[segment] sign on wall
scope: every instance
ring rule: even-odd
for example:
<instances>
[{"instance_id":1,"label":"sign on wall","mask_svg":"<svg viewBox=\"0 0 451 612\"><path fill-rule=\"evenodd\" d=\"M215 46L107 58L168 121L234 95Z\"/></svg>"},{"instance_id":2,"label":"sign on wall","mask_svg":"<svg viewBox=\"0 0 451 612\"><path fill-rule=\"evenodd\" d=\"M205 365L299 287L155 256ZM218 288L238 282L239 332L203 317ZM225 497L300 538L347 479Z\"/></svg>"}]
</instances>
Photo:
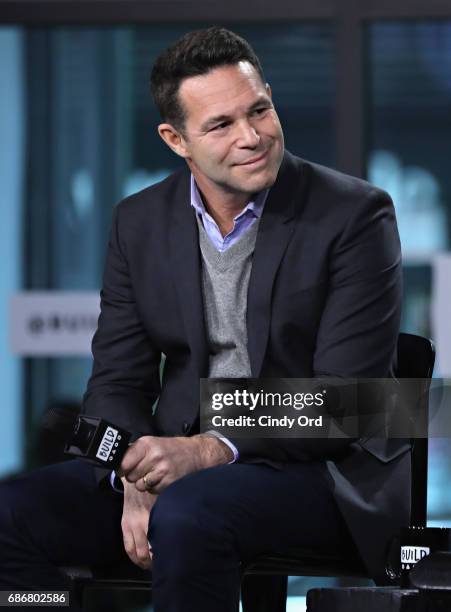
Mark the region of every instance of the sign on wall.
<instances>
[{"instance_id":1,"label":"sign on wall","mask_svg":"<svg viewBox=\"0 0 451 612\"><path fill-rule=\"evenodd\" d=\"M433 263L433 299L432 310L433 336L436 344L439 370L442 377L451 377L451 272L451 254L440 254L435 257Z\"/></svg>"},{"instance_id":2,"label":"sign on wall","mask_svg":"<svg viewBox=\"0 0 451 612\"><path fill-rule=\"evenodd\" d=\"M11 347L14 353L24 356L74 356L91 355L91 345L92 337L97 327L97 322L100 310L100 303L99 292L75 292L57 291L39 292L32 291L18 293L11 298L10 319Z\"/></svg>"}]
</instances>

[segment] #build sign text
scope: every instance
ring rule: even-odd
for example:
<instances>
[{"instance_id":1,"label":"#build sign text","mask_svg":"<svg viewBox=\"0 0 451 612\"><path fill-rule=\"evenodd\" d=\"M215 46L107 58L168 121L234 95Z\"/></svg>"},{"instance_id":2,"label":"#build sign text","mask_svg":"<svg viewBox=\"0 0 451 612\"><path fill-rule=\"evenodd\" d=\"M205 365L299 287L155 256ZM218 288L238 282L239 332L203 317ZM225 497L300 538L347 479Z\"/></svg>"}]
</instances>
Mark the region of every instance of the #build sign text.
<instances>
[{"instance_id":1,"label":"#build sign text","mask_svg":"<svg viewBox=\"0 0 451 612\"><path fill-rule=\"evenodd\" d=\"M30 291L17 293L12 297L10 307L10 343L13 352L24 357L47 356L76 356L91 355L91 341L97 327L97 323L100 310L100 301L99 292Z\"/></svg>"}]
</instances>

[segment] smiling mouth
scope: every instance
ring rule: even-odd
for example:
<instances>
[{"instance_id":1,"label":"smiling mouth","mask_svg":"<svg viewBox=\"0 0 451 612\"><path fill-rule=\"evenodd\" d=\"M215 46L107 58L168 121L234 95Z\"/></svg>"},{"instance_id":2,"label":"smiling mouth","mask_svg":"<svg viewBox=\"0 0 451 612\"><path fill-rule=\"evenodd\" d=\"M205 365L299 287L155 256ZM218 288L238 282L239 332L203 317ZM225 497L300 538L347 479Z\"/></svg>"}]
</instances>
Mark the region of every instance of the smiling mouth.
<instances>
[{"instance_id":1,"label":"smiling mouth","mask_svg":"<svg viewBox=\"0 0 451 612\"><path fill-rule=\"evenodd\" d=\"M252 158L249 160L248 160L245 162L238 164L239 165L245 166L254 164L266 158L268 153L268 150L266 150L266 151L257 157Z\"/></svg>"}]
</instances>

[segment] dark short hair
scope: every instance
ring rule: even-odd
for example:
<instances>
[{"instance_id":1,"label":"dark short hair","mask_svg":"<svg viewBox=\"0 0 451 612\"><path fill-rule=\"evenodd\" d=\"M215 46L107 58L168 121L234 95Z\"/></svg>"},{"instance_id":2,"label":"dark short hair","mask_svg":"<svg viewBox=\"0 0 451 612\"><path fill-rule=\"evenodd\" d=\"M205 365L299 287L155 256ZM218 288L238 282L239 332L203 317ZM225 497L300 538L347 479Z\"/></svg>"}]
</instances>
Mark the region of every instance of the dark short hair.
<instances>
[{"instance_id":1,"label":"dark short hair","mask_svg":"<svg viewBox=\"0 0 451 612\"><path fill-rule=\"evenodd\" d=\"M247 61L255 68L264 83L265 79L259 59L248 42L233 32L222 27L214 26L209 28L188 32L158 57L151 72L151 91L162 120L173 124L176 129L183 131L186 118L186 113L179 99L178 93L182 81L187 78L206 74L217 67L234 65L241 61Z\"/></svg>"}]
</instances>

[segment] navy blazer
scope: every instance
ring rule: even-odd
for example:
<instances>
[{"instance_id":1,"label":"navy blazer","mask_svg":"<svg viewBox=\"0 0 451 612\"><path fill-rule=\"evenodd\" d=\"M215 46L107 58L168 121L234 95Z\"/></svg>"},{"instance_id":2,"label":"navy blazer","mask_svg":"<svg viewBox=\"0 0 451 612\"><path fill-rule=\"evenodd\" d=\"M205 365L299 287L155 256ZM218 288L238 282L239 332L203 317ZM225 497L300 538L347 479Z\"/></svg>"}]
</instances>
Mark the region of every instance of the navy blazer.
<instances>
[{"instance_id":1,"label":"navy blazer","mask_svg":"<svg viewBox=\"0 0 451 612\"><path fill-rule=\"evenodd\" d=\"M393 204L388 194L366 182L300 159L286 152L276 182L270 190L258 229L249 286L247 309L248 349L253 377L388 377L393 370L401 308L401 254ZM199 406L199 378L208 376L208 354L201 288L201 263L194 209L190 205L190 173L185 167L159 183L125 199L115 208L101 295L101 313L93 344L94 366L84 399L84 413L102 416L138 434L178 436L197 433ZM374 579L385 582L384 559L388 539L403 525L409 525L410 493L410 444L403 440L366 439L361 441L296 439L238 439L233 440L240 453L240 461L264 462L282 470L284 464L319 459L327 463L327 474L342 514ZM160 355L167 356L160 381Z\"/></svg>"}]
</instances>

